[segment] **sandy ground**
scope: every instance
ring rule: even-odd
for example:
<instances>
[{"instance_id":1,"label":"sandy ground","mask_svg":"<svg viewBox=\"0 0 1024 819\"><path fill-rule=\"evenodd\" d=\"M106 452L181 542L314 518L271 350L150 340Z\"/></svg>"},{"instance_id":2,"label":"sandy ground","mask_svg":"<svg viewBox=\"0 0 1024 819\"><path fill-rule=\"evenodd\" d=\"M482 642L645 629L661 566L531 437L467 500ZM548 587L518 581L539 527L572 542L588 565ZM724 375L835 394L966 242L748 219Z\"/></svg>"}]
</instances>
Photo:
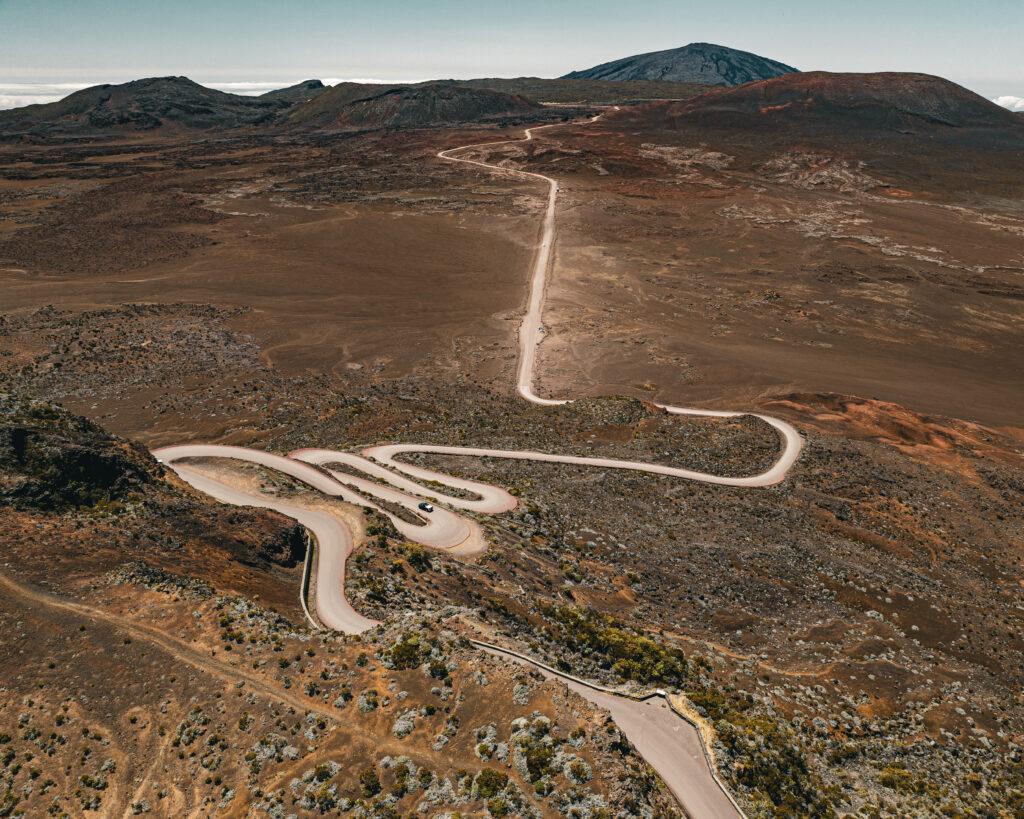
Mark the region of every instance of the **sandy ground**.
<instances>
[{"instance_id":1,"label":"sandy ground","mask_svg":"<svg viewBox=\"0 0 1024 819\"><path fill-rule=\"evenodd\" d=\"M532 224L516 218L494 220L348 206L317 212L293 209L270 209L266 217L236 217L211 232L220 244L197 251L187 259L161 263L115 277L49 280L35 280L8 273L4 278L5 308L14 309L52 303L60 307L88 307L138 301L208 303L252 308L236 327L257 337L269 362L286 374L311 369L330 372L363 367L393 375L404 374L428 361L448 367L454 340L482 349L507 340L511 328L505 319L520 307L522 272L529 260ZM256 200L248 205L256 211L267 204Z\"/></svg>"}]
</instances>

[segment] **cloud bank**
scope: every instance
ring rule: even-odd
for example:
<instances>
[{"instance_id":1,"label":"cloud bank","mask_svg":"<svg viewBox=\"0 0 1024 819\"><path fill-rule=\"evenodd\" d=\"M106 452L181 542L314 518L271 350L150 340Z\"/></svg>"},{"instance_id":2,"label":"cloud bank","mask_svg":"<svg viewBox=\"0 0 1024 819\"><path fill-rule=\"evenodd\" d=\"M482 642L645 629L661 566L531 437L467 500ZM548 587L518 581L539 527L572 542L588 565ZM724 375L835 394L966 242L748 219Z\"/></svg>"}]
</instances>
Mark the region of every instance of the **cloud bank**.
<instances>
[{"instance_id":1,"label":"cloud bank","mask_svg":"<svg viewBox=\"0 0 1024 819\"><path fill-rule=\"evenodd\" d=\"M1024 97L1018 96L1006 95L992 99L995 103L1012 111L1019 112L1024 112Z\"/></svg>"},{"instance_id":2,"label":"cloud bank","mask_svg":"<svg viewBox=\"0 0 1024 819\"><path fill-rule=\"evenodd\" d=\"M295 84L300 81L268 81L266 82L241 82L203 83L207 87L233 94L245 96L255 96Z\"/></svg>"},{"instance_id":3,"label":"cloud bank","mask_svg":"<svg viewBox=\"0 0 1024 819\"><path fill-rule=\"evenodd\" d=\"M58 83L44 84L22 83L0 83L0 109L14 108L34 104L54 102L78 90L89 87L90 83Z\"/></svg>"}]
</instances>

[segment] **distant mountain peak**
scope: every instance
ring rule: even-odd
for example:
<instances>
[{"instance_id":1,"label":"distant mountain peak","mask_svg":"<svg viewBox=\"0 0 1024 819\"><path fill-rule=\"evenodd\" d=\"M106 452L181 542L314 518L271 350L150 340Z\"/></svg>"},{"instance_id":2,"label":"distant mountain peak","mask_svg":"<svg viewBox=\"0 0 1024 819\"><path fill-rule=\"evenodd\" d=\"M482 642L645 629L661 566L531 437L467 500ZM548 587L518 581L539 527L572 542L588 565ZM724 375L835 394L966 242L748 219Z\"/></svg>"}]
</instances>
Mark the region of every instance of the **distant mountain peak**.
<instances>
[{"instance_id":1,"label":"distant mountain peak","mask_svg":"<svg viewBox=\"0 0 1024 819\"><path fill-rule=\"evenodd\" d=\"M793 67L755 54L715 44L699 42L677 48L631 56L565 75L562 79L581 79L622 81L651 80L733 86L797 72Z\"/></svg>"}]
</instances>

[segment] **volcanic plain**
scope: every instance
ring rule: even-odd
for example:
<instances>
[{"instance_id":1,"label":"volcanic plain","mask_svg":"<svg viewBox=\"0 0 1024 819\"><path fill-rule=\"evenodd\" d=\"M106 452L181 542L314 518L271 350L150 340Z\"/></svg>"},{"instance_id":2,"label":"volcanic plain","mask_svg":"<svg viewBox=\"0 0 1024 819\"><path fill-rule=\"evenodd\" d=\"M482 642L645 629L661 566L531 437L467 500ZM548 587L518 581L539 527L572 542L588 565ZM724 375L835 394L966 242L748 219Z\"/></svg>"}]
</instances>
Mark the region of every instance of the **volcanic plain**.
<instances>
[{"instance_id":1,"label":"volcanic plain","mask_svg":"<svg viewBox=\"0 0 1024 819\"><path fill-rule=\"evenodd\" d=\"M520 138L532 115L444 127L336 131L279 129L12 139L0 144L0 497L4 697L0 719L6 810L264 815L362 810L361 814L679 816L672 796L607 717L557 684L470 648L465 637L486 638L605 684L681 691L706 735L719 773L749 816L1014 816L1024 809L1023 406L1024 127L1011 120L951 125L946 109L922 118L890 95L884 115L848 128L844 78L819 92L812 75L787 75L785 88L742 86L691 99L602 107L585 100L536 114L536 123L563 122L529 142L481 146L463 155L558 179L557 228L537 374L539 394L584 399L549 409L514 396L518 328L548 192L533 180L439 160L440 150ZM180 483L145 450L187 442L228 443L280 452L406 442L538 450L656 462L732 476L760 473L779 456L776 432L752 414L726 419L670 417L652 401L770 413L798 427L805 449L784 484L757 491L560 465L430 456L410 460L509 488L521 503L512 513L476 519L490 543L486 555L468 562L410 544L378 515L368 515L345 582L352 605L385 625L358 638L312 632L300 606L303 532L275 513L223 508ZM304 490L270 475L221 465L274 497ZM951 97L956 112L976 103Z\"/></svg>"}]
</instances>

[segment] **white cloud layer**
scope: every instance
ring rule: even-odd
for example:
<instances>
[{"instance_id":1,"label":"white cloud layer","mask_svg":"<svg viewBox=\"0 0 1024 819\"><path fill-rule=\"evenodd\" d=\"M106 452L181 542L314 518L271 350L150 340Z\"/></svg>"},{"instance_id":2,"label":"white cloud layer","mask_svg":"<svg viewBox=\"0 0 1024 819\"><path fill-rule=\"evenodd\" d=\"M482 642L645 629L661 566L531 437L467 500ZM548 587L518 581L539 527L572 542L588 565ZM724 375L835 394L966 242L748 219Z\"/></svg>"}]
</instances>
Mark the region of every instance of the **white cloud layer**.
<instances>
[{"instance_id":1,"label":"white cloud layer","mask_svg":"<svg viewBox=\"0 0 1024 819\"><path fill-rule=\"evenodd\" d=\"M240 82L204 83L207 87L233 94L247 96L256 96L274 90L296 84L296 81L283 81L279 82Z\"/></svg>"},{"instance_id":2,"label":"white cloud layer","mask_svg":"<svg viewBox=\"0 0 1024 819\"><path fill-rule=\"evenodd\" d=\"M45 84L23 83L0 83L0 109L14 108L34 104L48 103L56 101L75 91L88 87L89 83L59 83Z\"/></svg>"},{"instance_id":3,"label":"white cloud layer","mask_svg":"<svg viewBox=\"0 0 1024 819\"><path fill-rule=\"evenodd\" d=\"M325 78L321 80L325 85L333 86L343 82L347 82L363 84L391 84L395 85L419 83L425 81L422 79L401 80L389 79L367 78Z\"/></svg>"},{"instance_id":4,"label":"white cloud layer","mask_svg":"<svg viewBox=\"0 0 1024 819\"><path fill-rule=\"evenodd\" d=\"M1024 97L1018 96L1006 95L992 99L995 103L1012 111L1019 112L1024 112Z\"/></svg>"}]
</instances>

